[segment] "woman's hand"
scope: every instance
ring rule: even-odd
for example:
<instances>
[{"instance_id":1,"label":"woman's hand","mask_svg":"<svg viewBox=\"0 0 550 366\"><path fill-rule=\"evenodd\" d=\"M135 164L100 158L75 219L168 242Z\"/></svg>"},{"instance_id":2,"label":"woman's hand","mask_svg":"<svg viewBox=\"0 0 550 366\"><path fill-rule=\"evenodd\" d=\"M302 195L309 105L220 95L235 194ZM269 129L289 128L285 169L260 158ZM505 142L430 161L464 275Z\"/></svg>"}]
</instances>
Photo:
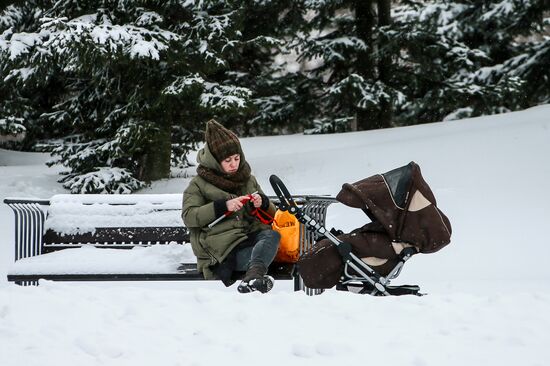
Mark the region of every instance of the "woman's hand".
<instances>
[{"instance_id":1,"label":"woman's hand","mask_svg":"<svg viewBox=\"0 0 550 366\"><path fill-rule=\"evenodd\" d=\"M226 201L227 211L230 211L235 212L240 210L244 205L246 203L250 200L255 208L261 207L262 203L263 203L262 198L259 194L255 193L251 195L251 199L250 196L242 196Z\"/></svg>"},{"instance_id":2,"label":"woman's hand","mask_svg":"<svg viewBox=\"0 0 550 366\"><path fill-rule=\"evenodd\" d=\"M247 202L245 200L249 197L245 196L239 196L241 197L234 198L230 200L226 201L227 211L231 211L234 212L238 211L242 208L244 204L240 200Z\"/></svg>"},{"instance_id":3,"label":"woman's hand","mask_svg":"<svg viewBox=\"0 0 550 366\"><path fill-rule=\"evenodd\" d=\"M256 194L252 194L252 202L255 208L257 208L261 207L262 203L262 198L259 194L255 193Z\"/></svg>"}]
</instances>

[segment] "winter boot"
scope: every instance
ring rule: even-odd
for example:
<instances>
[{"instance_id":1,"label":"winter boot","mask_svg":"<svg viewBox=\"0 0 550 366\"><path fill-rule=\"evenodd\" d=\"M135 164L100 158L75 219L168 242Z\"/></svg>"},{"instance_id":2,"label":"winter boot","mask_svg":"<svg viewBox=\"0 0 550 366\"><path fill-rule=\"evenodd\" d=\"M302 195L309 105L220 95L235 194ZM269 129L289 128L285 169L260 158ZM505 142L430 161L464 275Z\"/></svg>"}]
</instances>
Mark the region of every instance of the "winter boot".
<instances>
[{"instance_id":1,"label":"winter boot","mask_svg":"<svg viewBox=\"0 0 550 366\"><path fill-rule=\"evenodd\" d=\"M240 293L247 293L255 291L258 291L262 293L266 293L272 289L274 285L274 280L271 276L267 275L267 268L262 264L252 264L248 269L245 276L237 288Z\"/></svg>"}]
</instances>

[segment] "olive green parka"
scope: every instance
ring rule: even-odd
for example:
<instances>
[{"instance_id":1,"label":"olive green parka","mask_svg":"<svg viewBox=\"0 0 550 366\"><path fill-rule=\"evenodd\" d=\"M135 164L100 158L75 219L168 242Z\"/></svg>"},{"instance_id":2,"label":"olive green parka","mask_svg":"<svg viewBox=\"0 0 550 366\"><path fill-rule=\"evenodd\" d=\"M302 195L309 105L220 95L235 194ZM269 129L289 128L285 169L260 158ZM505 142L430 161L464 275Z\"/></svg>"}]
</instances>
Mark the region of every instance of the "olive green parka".
<instances>
[{"instance_id":1,"label":"olive green parka","mask_svg":"<svg viewBox=\"0 0 550 366\"><path fill-rule=\"evenodd\" d=\"M269 225L263 224L255 217L251 215L252 208L247 204L240 210L223 219L211 228L207 226L216 219L215 214L214 201L222 199L226 200L256 192L263 194L262 189L252 174L240 191L235 193L226 192L199 176L193 177L183 194L182 216L185 226L189 229L192 248L197 260L198 269L207 280L216 278L210 267L222 262L237 245L248 238L248 234L271 228ZM209 169L223 172L221 165L212 155L207 144L199 152L197 159L198 163ZM277 208L270 202L267 212L273 217ZM241 165L246 161L241 151Z\"/></svg>"}]
</instances>

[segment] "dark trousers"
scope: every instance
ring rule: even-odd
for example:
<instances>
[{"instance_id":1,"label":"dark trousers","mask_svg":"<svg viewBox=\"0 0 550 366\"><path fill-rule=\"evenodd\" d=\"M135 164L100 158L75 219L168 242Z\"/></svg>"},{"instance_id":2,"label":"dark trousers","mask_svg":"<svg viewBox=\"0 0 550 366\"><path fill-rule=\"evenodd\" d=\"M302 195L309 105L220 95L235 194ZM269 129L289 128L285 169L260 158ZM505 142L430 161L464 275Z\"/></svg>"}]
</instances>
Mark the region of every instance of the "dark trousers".
<instances>
[{"instance_id":1,"label":"dark trousers","mask_svg":"<svg viewBox=\"0 0 550 366\"><path fill-rule=\"evenodd\" d=\"M279 246L280 237L279 233L270 229L269 229L258 232L254 239L254 245L239 249L236 254L236 271L246 271L252 264L261 264L267 268L271 264L275 257Z\"/></svg>"}]
</instances>

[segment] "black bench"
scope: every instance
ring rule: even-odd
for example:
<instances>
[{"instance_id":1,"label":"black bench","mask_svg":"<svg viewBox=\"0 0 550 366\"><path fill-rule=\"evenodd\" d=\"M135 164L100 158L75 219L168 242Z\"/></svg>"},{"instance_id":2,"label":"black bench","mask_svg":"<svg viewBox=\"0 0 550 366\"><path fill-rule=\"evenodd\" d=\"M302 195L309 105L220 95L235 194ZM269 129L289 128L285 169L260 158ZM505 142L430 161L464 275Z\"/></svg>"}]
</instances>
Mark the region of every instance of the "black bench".
<instances>
[{"instance_id":1,"label":"black bench","mask_svg":"<svg viewBox=\"0 0 550 366\"><path fill-rule=\"evenodd\" d=\"M142 271L133 269L120 268L116 270L90 268L81 271L78 262L84 262L87 256L99 252L66 252L67 249L89 247L111 249L131 249L137 247L149 248L155 245L172 245L169 250L180 252L180 248L186 248L190 253L190 246L173 246L189 244L189 235L180 218L181 208L181 194L158 194L154 195L58 195L49 200L5 198L4 202L13 209L15 217L15 264L8 273L7 280L20 285L37 285L39 279L58 281L144 281L205 280L197 270L196 262L190 261L182 266L185 271L175 269L174 265ZM336 200L330 197L304 195L295 197L296 202L313 218L324 225L327 207ZM275 278L281 280L294 280L294 290L302 290L304 287L293 264L283 263L273 263L268 272ZM315 241L315 235L301 226L300 233L300 254L308 249ZM44 267L45 253L62 253L57 261L51 261ZM67 270L63 268L69 261L76 262L76 267ZM81 256L75 259L67 257L76 253ZM102 251L101 254L114 253L110 251ZM116 251L119 259L122 252ZM308 293L313 292L305 288ZM276 198L270 198L276 202Z\"/></svg>"}]
</instances>

